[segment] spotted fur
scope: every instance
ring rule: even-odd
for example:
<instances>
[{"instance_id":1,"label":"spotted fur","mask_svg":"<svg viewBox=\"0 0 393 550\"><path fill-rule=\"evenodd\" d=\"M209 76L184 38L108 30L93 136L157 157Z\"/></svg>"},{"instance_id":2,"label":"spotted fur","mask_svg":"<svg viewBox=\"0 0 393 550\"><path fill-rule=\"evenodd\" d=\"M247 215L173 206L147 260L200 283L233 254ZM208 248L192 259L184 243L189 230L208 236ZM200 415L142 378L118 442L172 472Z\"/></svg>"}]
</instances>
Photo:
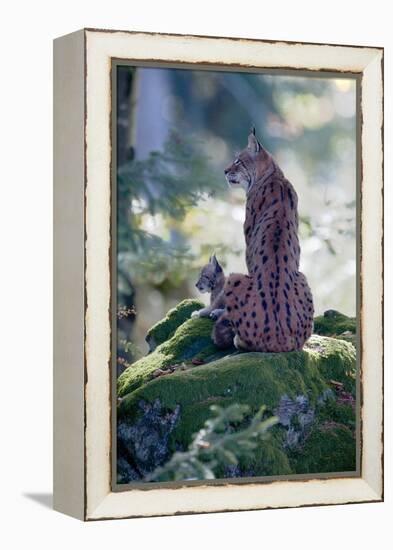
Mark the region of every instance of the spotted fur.
<instances>
[{"instance_id":1,"label":"spotted fur","mask_svg":"<svg viewBox=\"0 0 393 550\"><path fill-rule=\"evenodd\" d=\"M230 322L236 334L235 344L243 349L267 352L279 352L300 350L312 333L314 312L312 295L305 276L299 270L300 249L298 237L298 228L297 195L293 187L270 154L264 150L257 140L254 133L250 133L248 146L225 171L226 177L230 185L243 187L247 194L244 230L246 245L246 261L249 274L232 274L227 278L224 289L226 309L221 321Z\"/></svg>"}]
</instances>

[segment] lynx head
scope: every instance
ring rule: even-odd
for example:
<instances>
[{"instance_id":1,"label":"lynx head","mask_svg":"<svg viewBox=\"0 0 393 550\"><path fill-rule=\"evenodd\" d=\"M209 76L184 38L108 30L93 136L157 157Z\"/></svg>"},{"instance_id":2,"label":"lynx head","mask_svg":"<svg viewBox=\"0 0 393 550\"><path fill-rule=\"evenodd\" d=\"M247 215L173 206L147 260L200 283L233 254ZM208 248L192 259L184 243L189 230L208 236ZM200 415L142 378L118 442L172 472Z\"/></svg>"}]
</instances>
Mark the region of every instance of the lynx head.
<instances>
[{"instance_id":1,"label":"lynx head","mask_svg":"<svg viewBox=\"0 0 393 550\"><path fill-rule=\"evenodd\" d=\"M261 178L273 161L271 156L261 145L257 139L255 133L255 128L252 128L251 132L248 137L248 145L234 160L224 171L228 184L232 187L243 187L247 193L250 190L255 181Z\"/></svg>"},{"instance_id":2,"label":"lynx head","mask_svg":"<svg viewBox=\"0 0 393 550\"><path fill-rule=\"evenodd\" d=\"M209 261L202 269L198 280L196 286L201 293L212 292L219 280L222 278L223 272L222 268L217 259L215 255L210 257Z\"/></svg>"}]
</instances>

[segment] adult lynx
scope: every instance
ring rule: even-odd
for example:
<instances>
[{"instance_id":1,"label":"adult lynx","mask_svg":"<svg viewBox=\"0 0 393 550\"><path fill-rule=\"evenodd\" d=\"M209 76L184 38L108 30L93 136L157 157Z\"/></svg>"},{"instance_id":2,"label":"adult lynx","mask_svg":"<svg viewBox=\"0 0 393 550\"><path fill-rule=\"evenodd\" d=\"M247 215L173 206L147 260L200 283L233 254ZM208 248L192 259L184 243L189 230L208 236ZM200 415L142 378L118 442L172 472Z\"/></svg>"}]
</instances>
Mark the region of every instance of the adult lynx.
<instances>
[{"instance_id":1,"label":"adult lynx","mask_svg":"<svg viewBox=\"0 0 393 550\"><path fill-rule=\"evenodd\" d=\"M226 311L218 322L230 322L235 332L235 346L249 350L269 352L299 351L312 333L314 312L312 295L305 276L299 270L300 249L298 235L297 195L292 185L286 178L274 159L259 143L253 131L248 138L248 145L225 171L226 179L231 186L244 188L247 196L244 229L246 244L246 261L249 275L231 274L227 279L224 288Z\"/></svg>"}]
</instances>

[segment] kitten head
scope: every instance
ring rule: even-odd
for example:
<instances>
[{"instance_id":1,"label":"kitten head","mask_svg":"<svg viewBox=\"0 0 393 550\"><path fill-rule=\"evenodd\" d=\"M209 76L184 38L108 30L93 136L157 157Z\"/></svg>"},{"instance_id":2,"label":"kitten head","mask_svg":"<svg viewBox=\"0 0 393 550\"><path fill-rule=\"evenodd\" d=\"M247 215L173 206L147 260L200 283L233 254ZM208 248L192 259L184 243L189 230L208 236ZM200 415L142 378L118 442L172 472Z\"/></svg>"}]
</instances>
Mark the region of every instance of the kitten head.
<instances>
[{"instance_id":1,"label":"kitten head","mask_svg":"<svg viewBox=\"0 0 393 550\"><path fill-rule=\"evenodd\" d=\"M252 128L251 132L248 137L248 145L234 160L224 171L228 184L232 187L243 187L247 193L255 182L262 177L273 161L271 156L261 145L257 139L255 133L255 128Z\"/></svg>"},{"instance_id":2,"label":"kitten head","mask_svg":"<svg viewBox=\"0 0 393 550\"><path fill-rule=\"evenodd\" d=\"M220 276L223 272L222 268L217 259L215 255L211 256L209 261L202 269L198 280L196 284L197 289L202 293L212 292L215 287Z\"/></svg>"}]
</instances>

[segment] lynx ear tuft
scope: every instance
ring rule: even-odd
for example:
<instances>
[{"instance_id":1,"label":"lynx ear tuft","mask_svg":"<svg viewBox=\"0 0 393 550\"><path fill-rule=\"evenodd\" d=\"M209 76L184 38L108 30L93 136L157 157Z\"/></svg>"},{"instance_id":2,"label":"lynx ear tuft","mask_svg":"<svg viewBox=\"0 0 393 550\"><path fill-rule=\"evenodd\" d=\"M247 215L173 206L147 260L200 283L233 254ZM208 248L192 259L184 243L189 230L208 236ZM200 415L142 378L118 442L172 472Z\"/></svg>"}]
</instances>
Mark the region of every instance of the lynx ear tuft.
<instances>
[{"instance_id":1,"label":"lynx ear tuft","mask_svg":"<svg viewBox=\"0 0 393 550\"><path fill-rule=\"evenodd\" d=\"M215 254L213 254L210 259L210 261L214 267L217 273L222 271L222 268L217 259Z\"/></svg>"},{"instance_id":2,"label":"lynx ear tuft","mask_svg":"<svg viewBox=\"0 0 393 550\"><path fill-rule=\"evenodd\" d=\"M215 254L214 253L211 257L210 255L210 262L214 268L216 273L219 273L221 270L222 272L222 267L221 267L219 262L217 259Z\"/></svg>"},{"instance_id":3,"label":"lynx ear tuft","mask_svg":"<svg viewBox=\"0 0 393 550\"><path fill-rule=\"evenodd\" d=\"M251 130L251 132L248 137L248 150L252 153L256 154L257 153L261 150L261 146L258 141L255 134L255 129L254 126Z\"/></svg>"}]
</instances>

